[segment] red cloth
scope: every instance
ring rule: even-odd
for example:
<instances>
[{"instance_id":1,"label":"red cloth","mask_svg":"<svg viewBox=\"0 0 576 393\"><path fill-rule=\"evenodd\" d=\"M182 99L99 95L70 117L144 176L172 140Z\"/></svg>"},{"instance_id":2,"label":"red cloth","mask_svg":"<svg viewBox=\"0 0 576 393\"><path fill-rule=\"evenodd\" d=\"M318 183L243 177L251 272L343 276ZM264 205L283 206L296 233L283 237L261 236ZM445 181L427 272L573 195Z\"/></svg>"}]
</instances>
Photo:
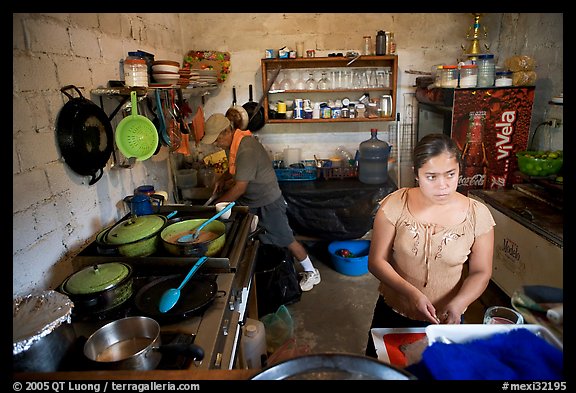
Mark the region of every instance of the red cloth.
<instances>
[{"instance_id":1,"label":"red cloth","mask_svg":"<svg viewBox=\"0 0 576 393\"><path fill-rule=\"evenodd\" d=\"M194 135L196 144L198 144L203 137L204 135L204 124L205 126L204 114L203 110L201 106L199 106L195 115L193 118L192 122L192 126L194 131Z\"/></svg>"}]
</instances>

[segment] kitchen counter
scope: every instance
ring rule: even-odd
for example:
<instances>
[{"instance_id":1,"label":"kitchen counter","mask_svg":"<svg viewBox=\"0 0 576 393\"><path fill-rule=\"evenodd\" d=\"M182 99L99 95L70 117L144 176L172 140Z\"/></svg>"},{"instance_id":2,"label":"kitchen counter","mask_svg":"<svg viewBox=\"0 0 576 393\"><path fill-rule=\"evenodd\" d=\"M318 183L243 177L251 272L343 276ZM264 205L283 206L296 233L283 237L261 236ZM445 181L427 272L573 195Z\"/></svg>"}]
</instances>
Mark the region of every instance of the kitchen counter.
<instances>
[{"instance_id":1,"label":"kitchen counter","mask_svg":"<svg viewBox=\"0 0 576 393\"><path fill-rule=\"evenodd\" d=\"M183 380L247 380L260 371L255 369L210 370L197 369L191 370L161 370L139 371L122 370L112 371L93 371L71 372L34 373L30 372L13 374L13 381L35 380L33 381L52 380L66 381L71 380L170 380L174 381Z\"/></svg>"},{"instance_id":2,"label":"kitchen counter","mask_svg":"<svg viewBox=\"0 0 576 393\"><path fill-rule=\"evenodd\" d=\"M366 184L361 182L356 178L307 181L284 181L278 182L288 206L287 214L292 228L297 234L330 240L343 240L359 238L366 234L372 227L373 220L379 201L398 188L390 178L383 184Z\"/></svg>"}]
</instances>

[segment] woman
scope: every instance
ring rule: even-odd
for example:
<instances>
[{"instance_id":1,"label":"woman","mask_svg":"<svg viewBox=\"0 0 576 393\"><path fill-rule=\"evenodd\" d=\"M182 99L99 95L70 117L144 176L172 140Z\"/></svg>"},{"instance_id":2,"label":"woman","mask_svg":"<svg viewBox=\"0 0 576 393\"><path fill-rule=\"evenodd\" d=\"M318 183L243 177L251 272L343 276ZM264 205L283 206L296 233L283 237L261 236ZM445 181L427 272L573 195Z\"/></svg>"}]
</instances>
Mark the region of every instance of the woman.
<instances>
[{"instance_id":1,"label":"woman","mask_svg":"<svg viewBox=\"0 0 576 393\"><path fill-rule=\"evenodd\" d=\"M413 159L417 187L400 189L383 199L375 217L368 263L370 272L380 280L378 301L375 307L371 328L422 327L431 324L457 324L463 322L463 315L469 305L485 291L491 276L495 222L488 208L480 202L457 192L459 174L461 167L461 154L453 139L443 134L429 134L421 139L414 148ZM370 332L365 355L377 357ZM463 266L468 261L468 275L463 274Z\"/></svg>"}]
</instances>

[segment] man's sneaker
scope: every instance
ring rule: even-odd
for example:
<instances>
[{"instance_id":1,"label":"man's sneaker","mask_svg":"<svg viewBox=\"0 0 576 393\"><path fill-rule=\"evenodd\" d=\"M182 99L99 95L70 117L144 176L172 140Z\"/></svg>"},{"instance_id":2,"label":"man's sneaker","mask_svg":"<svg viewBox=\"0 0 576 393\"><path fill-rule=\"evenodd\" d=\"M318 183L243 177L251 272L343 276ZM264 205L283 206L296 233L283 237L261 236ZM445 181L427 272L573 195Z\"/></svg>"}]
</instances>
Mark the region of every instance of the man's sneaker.
<instances>
[{"instance_id":1,"label":"man's sneaker","mask_svg":"<svg viewBox=\"0 0 576 393\"><path fill-rule=\"evenodd\" d=\"M305 271L302 273L302 277L300 281L300 287L302 291L308 291L312 289L314 285L320 284L321 280L320 274L317 268L315 268L314 271L315 272Z\"/></svg>"}]
</instances>

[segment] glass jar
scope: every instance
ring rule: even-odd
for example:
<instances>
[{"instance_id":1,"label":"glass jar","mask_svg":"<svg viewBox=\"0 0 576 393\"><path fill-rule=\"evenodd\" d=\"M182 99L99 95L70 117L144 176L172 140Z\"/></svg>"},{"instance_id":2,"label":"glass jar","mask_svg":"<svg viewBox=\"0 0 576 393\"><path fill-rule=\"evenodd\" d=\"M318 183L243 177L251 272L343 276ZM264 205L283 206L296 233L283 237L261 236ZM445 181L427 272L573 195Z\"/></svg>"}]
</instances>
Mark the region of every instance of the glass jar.
<instances>
[{"instance_id":1,"label":"glass jar","mask_svg":"<svg viewBox=\"0 0 576 393\"><path fill-rule=\"evenodd\" d=\"M372 43L371 36L365 36L363 37L364 41L364 44L363 55L371 55L373 54L372 47Z\"/></svg>"},{"instance_id":2,"label":"glass jar","mask_svg":"<svg viewBox=\"0 0 576 393\"><path fill-rule=\"evenodd\" d=\"M510 71L499 71L501 72L496 72L495 81L495 86L500 87L512 86L512 72Z\"/></svg>"},{"instance_id":3,"label":"glass jar","mask_svg":"<svg viewBox=\"0 0 576 393\"><path fill-rule=\"evenodd\" d=\"M441 88L456 88L458 85L458 76L459 72L456 65L444 65L442 69L441 78Z\"/></svg>"},{"instance_id":4,"label":"glass jar","mask_svg":"<svg viewBox=\"0 0 576 393\"><path fill-rule=\"evenodd\" d=\"M147 65L146 60L142 59L127 58L124 62L124 79L126 86L133 87L148 87L148 69Z\"/></svg>"},{"instance_id":5,"label":"glass jar","mask_svg":"<svg viewBox=\"0 0 576 393\"><path fill-rule=\"evenodd\" d=\"M473 88L477 86L477 73L478 69L477 65L473 64L467 65L462 65L460 69L459 88Z\"/></svg>"},{"instance_id":6,"label":"glass jar","mask_svg":"<svg viewBox=\"0 0 576 393\"><path fill-rule=\"evenodd\" d=\"M479 54L476 63L478 68L477 87L490 87L494 86L495 78L495 69L494 54Z\"/></svg>"}]
</instances>

